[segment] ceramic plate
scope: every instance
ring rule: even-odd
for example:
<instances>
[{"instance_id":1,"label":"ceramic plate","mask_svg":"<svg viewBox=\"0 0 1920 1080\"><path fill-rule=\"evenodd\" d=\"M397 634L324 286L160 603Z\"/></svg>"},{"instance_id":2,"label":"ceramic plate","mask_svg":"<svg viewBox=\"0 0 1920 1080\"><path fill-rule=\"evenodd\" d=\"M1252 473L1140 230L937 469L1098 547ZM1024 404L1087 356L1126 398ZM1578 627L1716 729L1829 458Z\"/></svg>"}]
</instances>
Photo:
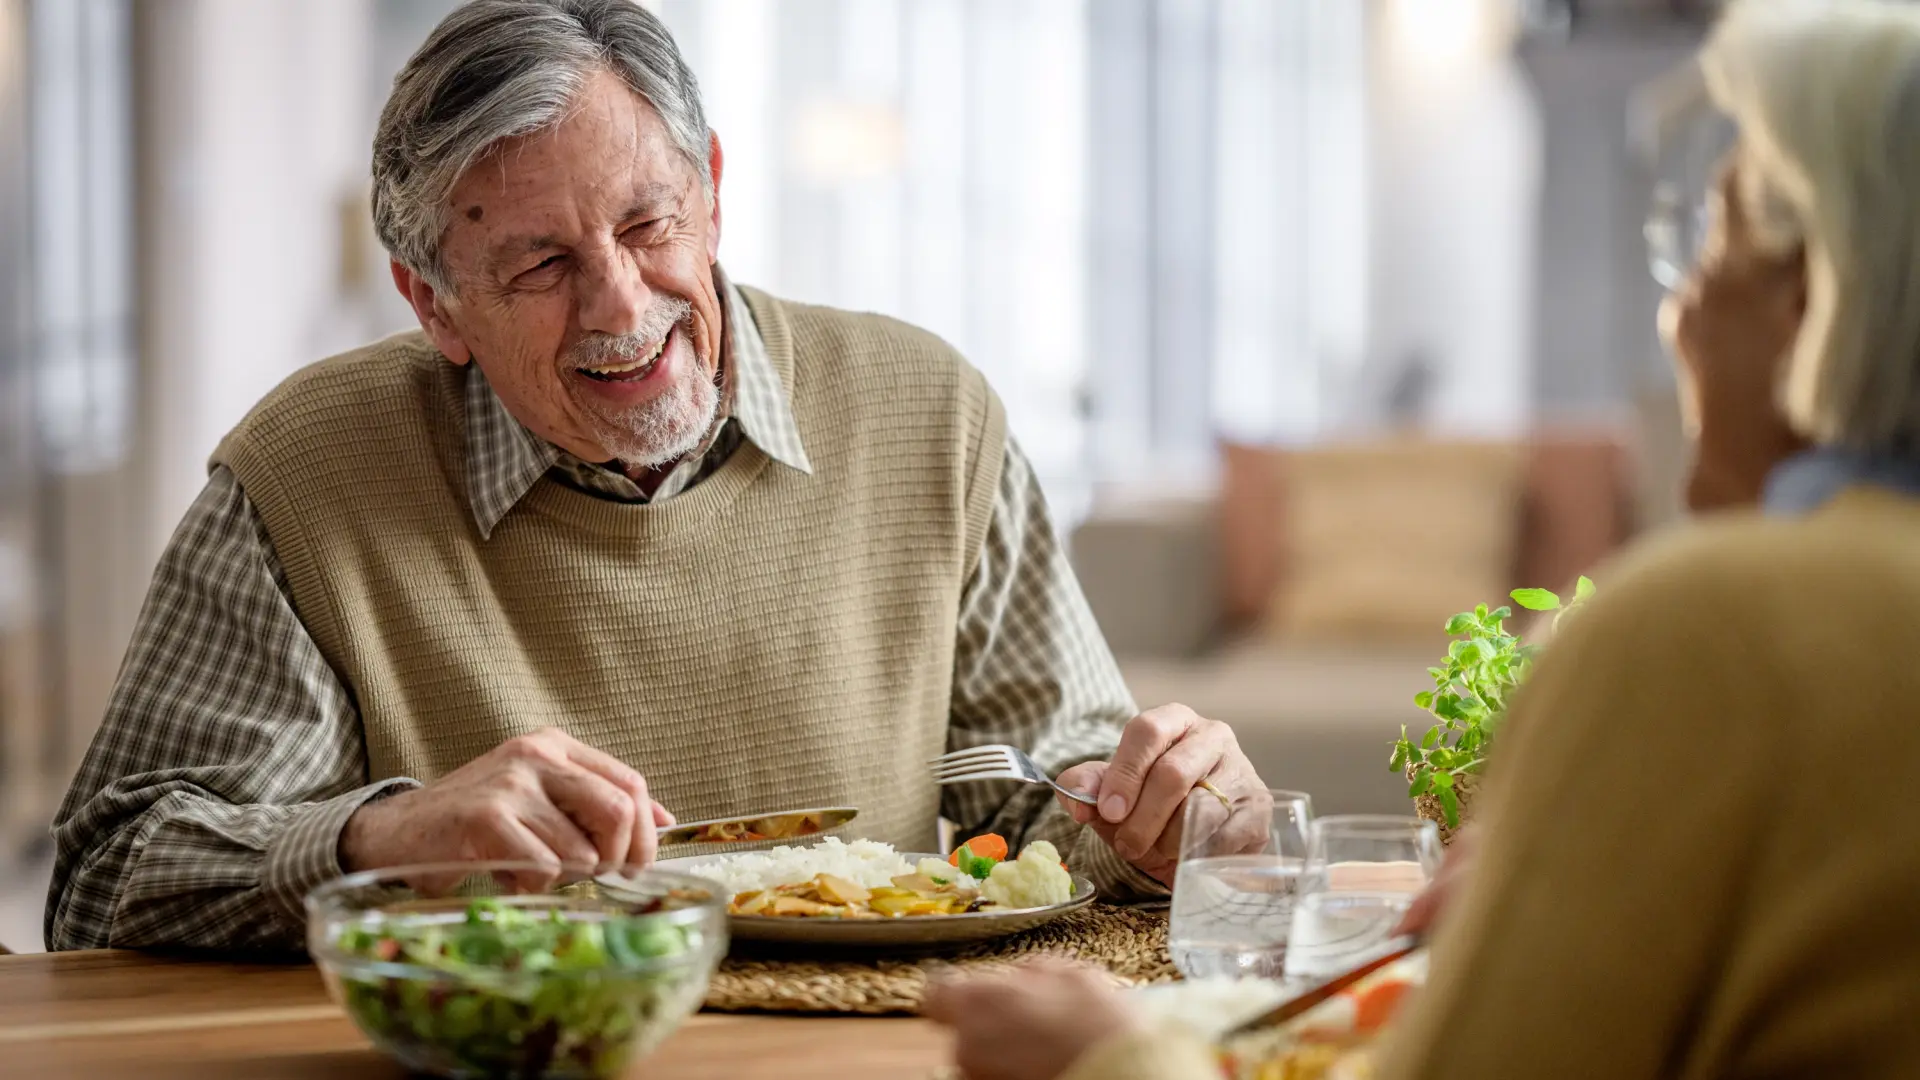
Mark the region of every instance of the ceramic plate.
<instances>
[{"instance_id":1,"label":"ceramic plate","mask_svg":"<svg viewBox=\"0 0 1920 1080\"><path fill-rule=\"evenodd\" d=\"M1075 874L1073 895L1067 902L1045 908L984 911L966 914L863 919L755 916L729 916L730 933L736 940L828 947L919 949L975 943L1029 930L1092 903L1097 893L1090 881ZM657 864L660 869L680 871L713 855L664 860ZM901 853L911 865L923 858L943 859L937 854Z\"/></svg>"}]
</instances>

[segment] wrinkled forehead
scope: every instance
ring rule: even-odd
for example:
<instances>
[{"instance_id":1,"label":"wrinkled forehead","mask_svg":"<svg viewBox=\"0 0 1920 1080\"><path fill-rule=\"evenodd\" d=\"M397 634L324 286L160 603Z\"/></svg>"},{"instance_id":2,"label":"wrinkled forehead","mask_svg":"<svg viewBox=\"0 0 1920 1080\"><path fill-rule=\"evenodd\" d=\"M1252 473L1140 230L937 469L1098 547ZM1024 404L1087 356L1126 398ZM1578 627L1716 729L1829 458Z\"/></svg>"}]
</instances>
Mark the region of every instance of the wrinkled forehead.
<instances>
[{"instance_id":1,"label":"wrinkled forehead","mask_svg":"<svg viewBox=\"0 0 1920 1080\"><path fill-rule=\"evenodd\" d=\"M573 106L558 122L536 131L497 142L456 182L449 196L447 229L442 241L451 265L497 258L544 247L570 246L639 217L670 217L696 210L703 204L698 174L675 144L668 129L650 104L609 72L588 80Z\"/></svg>"}]
</instances>

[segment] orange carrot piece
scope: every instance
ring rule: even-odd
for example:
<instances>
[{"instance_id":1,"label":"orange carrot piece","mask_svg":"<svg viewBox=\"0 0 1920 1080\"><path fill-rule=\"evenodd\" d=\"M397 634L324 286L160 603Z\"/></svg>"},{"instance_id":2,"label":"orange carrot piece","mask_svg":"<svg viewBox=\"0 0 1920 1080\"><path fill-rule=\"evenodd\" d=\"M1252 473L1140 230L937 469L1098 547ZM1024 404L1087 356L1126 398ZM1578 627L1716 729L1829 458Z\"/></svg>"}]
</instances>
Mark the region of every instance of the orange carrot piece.
<instances>
[{"instance_id":1,"label":"orange carrot piece","mask_svg":"<svg viewBox=\"0 0 1920 1080\"><path fill-rule=\"evenodd\" d=\"M996 834L988 833L970 839L957 846L949 857L949 864L958 868L960 851L965 848L975 857L1005 862L1008 852L1008 846L1004 838Z\"/></svg>"},{"instance_id":2,"label":"orange carrot piece","mask_svg":"<svg viewBox=\"0 0 1920 1080\"><path fill-rule=\"evenodd\" d=\"M976 857L990 859L996 861L1003 861L1008 857L1009 851L1007 841L997 834L989 833L977 836L967 842L966 846Z\"/></svg>"},{"instance_id":3,"label":"orange carrot piece","mask_svg":"<svg viewBox=\"0 0 1920 1080\"><path fill-rule=\"evenodd\" d=\"M1410 988L1410 983L1400 980L1392 980L1380 984L1362 993L1355 1003L1356 1014L1355 1027L1361 1032L1371 1032L1383 1027L1393 1016Z\"/></svg>"}]
</instances>

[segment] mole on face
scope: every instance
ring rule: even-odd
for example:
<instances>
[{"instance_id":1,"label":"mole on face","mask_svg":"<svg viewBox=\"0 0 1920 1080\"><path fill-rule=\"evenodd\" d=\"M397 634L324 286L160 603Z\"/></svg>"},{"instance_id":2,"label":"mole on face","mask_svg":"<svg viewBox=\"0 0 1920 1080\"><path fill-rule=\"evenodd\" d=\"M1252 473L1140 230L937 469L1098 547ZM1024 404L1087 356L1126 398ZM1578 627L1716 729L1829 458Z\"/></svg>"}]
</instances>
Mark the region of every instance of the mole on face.
<instances>
[{"instance_id":1,"label":"mole on face","mask_svg":"<svg viewBox=\"0 0 1920 1080\"><path fill-rule=\"evenodd\" d=\"M476 222L480 222L483 217L483 208L477 204L467 209L466 216L469 221Z\"/></svg>"}]
</instances>

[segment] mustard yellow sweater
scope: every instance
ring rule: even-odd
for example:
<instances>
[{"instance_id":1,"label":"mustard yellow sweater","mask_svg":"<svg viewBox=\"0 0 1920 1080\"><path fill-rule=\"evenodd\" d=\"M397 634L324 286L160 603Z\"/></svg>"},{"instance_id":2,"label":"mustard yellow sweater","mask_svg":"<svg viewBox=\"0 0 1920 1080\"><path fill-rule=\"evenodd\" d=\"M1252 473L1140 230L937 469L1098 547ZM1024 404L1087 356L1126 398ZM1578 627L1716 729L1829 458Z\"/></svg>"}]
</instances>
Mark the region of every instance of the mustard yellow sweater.
<instances>
[{"instance_id":1,"label":"mustard yellow sweater","mask_svg":"<svg viewBox=\"0 0 1920 1080\"><path fill-rule=\"evenodd\" d=\"M1488 830L1477 874L1434 943L1432 981L1387 1039L1385 1078L1848 1078L1920 1077L1920 823L1911 775L1920 758L1920 501L1857 487L1805 518L1728 517L1645 544L1604 576L1596 602L1565 626L1514 709L1482 813ZM1134 1055L1118 1044L1098 1048L1073 1071L1072 1080L1198 1080L1210 1068L1194 1046Z\"/></svg>"},{"instance_id":2,"label":"mustard yellow sweater","mask_svg":"<svg viewBox=\"0 0 1920 1080\"><path fill-rule=\"evenodd\" d=\"M408 333L307 368L269 395L223 442L214 459L232 468L268 530L301 622L354 693L363 724L371 780L405 775L428 783L515 736L553 725L643 771L653 793L687 820L776 806L858 805L859 834L921 852L936 849L940 793L924 763L948 747L956 610L988 530L1005 445L1004 412L983 378L934 336L889 319L803 305L744 291L816 466L812 476L778 468L750 442L696 488L657 505L606 501L542 480L484 540L476 534L466 476L464 381L420 333Z\"/></svg>"}]
</instances>

